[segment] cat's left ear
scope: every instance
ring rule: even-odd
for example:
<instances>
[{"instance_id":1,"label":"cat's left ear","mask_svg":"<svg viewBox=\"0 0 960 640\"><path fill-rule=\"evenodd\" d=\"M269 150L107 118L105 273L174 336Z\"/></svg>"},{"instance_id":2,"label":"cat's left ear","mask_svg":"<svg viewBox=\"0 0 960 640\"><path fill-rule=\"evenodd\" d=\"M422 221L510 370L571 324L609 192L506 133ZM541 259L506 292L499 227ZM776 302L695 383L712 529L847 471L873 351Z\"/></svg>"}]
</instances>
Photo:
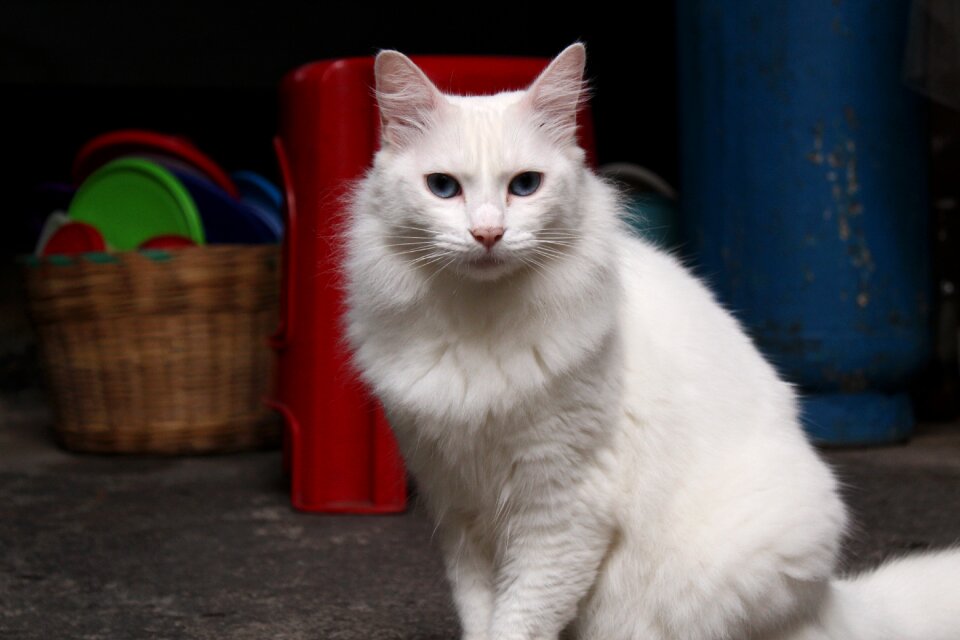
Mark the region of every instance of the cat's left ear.
<instances>
[{"instance_id":1,"label":"cat's left ear","mask_svg":"<svg viewBox=\"0 0 960 640\"><path fill-rule=\"evenodd\" d=\"M545 129L559 144L575 143L577 125L576 120L578 108L586 94L584 79L586 52L583 43L576 43L567 47L553 60L528 89L524 101L533 110Z\"/></svg>"},{"instance_id":2,"label":"cat's left ear","mask_svg":"<svg viewBox=\"0 0 960 640\"><path fill-rule=\"evenodd\" d=\"M384 50L377 55L374 66L376 85L376 95L380 113L382 137L386 144L402 147L414 140L428 128L435 115L445 102L443 95L416 64L406 56L396 51Z\"/></svg>"}]
</instances>

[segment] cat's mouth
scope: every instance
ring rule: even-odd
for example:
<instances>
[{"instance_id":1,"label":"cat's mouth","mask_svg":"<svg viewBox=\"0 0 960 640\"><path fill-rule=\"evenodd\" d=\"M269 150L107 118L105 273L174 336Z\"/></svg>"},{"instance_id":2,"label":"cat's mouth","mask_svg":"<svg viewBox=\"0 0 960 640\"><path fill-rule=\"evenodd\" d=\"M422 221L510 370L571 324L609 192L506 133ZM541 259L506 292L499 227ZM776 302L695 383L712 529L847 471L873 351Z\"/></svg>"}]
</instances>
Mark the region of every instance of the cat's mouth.
<instances>
[{"instance_id":1,"label":"cat's mouth","mask_svg":"<svg viewBox=\"0 0 960 640\"><path fill-rule=\"evenodd\" d=\"M486 254L469 260L469 266L482 269L490 269L504 264L505 262L502 258L488 254Z\"/></svg>"},{"instance_id":2,"label":"cat's mouth","mask_svg":"<svg viewBox=\"0 0 960 640\"><path fill-rule=\"evenodd\" d=\"M488 252L482 255L475 255L462 260L459 265L459 271L467 277L484 281L496 280L513 271L515 264L509 257Z\"/></svg>"}]
</instances>

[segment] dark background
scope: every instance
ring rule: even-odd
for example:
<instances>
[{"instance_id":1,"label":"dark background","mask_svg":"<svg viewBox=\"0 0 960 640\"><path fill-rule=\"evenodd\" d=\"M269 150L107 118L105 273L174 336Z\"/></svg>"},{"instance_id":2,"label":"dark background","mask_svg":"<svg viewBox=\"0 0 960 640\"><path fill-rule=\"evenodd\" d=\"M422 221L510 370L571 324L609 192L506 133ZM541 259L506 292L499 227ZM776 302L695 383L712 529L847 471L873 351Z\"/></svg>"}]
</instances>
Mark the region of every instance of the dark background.
<instances>
[{"instance_id":1,"label":"dark background","mask_svg":"<svg viewBox=\"0 0 960 640\"><path fill-rule=\"evenodd\" d=\"M278 180L270 141L277 128L277 87L283 75L301 65L318 59L371 55L385 47L411 54L459 54L552 56L576 40L586 43L600 164L622 161L643 165L679 188L675 21L673 2L641 3L628 15L601 5L562 10L557 5L483 2L482 6L445 3L386 5L286 1L217 3L174 0L162 3L40 1L6 0L0 9L0 94L5 114L2 120L4 228L0 235L0 389L39 385L34 344L25 315L16 256L33 250L37 222L53 209L36 188L43 182L68 182L71 160L83 143L106 130L142 128L186 136L228 170L249 169ZM936 316L936 358L922 381L921 405L933 407L932 417L952 417L957 409L956 320L960 308L955 285L960 279L957 208L960 197L960 124L956 110L931 104L931 185L935 273L947 313Z\"/></svg>"},{"instance_id":2,"label":"dark background","mask_svg":"<svg viewBox=\"0 0 960 640\"><path fill-rule=\"evenodd\" d=\"M487 3L469 10L451 3L374 6L367 4L282 1L218 3L172 0L164 3L39 1L7 0L0 9L0 88L5 115L0 121L5 168L3 178L5 228L0 234L0 389L40 385L35 346L23 309L24 301L15 256L32 251L38 224L53 208L37 188L43 182L69 182L72 158L86 141L103 132L123 128L141 128L186 136L227 170L249 169L278 181L271 140L277 128L277 87L283 75L303 64L320 59L371 55L386 47L412 54L459 54L553 56L575 40L586 43L600 162L628 161L644 165L673 183L678 173L673 3L654 3L635 9L638 18L627 18L616 12L593 9L589 18L576 11L540 6Z\"/></svg>"},{"instance_id":3,"label":"dark background","mask_svg":"<svg viewBox=\"0 0 960 640\"><path fill-rule=\"evenodd\" d=\"M590 20L573 11L488 3L470 15L450 4L373 7L366 3L277 2L218 5L180 0L162 3L98 2L23 2L5 2L0 17L0 73L6 110L3 140L14 165L6 190L8 214L36 206L31 189L41 181L67 181L73 155L86 140L106 130L133 127L186 135L228 170L249 169L276 177L270 140L277 127L277 84L285 72L317 59L371 55L381 48L394 48L409 54L462 54L552 56L577 39L587 44L600 162L629 161L643 164L673 182L677 173L673 3L649 3L636 19L596 11ZM22 232L0 238L5 254L30 250L33 239Z\"/></svg>"}]
</instances>

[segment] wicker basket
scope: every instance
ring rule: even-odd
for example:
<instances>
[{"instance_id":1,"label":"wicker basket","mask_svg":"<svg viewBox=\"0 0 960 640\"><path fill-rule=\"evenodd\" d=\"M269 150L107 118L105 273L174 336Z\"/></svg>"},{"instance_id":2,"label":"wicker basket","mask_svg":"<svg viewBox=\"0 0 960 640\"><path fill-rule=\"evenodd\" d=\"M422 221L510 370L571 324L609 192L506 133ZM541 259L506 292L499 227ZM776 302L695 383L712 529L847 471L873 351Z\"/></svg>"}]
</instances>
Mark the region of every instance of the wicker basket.
<instances>
[{"instance_id":1,"label":"wicker basket","mask_svg":"<svg viewBox=\"0 0 960 640\"><path fill-rule=\"evenodd\" d=\"M56 409L56 433L66 448L83 451L163 454L231 451L277 443L280 429L274 415L261 403L270 380L271 355L265 341L276 321L279 294L278 247L272 246L211 246L168 251L91 254L76 258L54 257L27 261L26 278L29 306Z\"/></svg>"}]
</instances>

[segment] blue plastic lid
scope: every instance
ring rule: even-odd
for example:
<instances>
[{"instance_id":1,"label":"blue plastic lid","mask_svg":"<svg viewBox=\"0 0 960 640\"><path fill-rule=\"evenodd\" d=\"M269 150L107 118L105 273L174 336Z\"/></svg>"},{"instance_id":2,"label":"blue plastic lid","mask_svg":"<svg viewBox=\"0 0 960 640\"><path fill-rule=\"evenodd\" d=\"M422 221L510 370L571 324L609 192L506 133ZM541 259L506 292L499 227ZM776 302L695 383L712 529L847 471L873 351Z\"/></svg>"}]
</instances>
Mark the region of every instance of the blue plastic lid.
<instances>
[{"instance_id":1,"label":"blue plastic lid","mask_svg":"<svg viewBox=\"0 0 960 640\"><path fill-rule=\"evenodd\" d=\"M246 203L235 199L219 186L208 180L193 173L171 168L172 172L185 186L194 200L200 213L207 244L263 244L278 243L282 236L282 225L278 225L268 220L268 216Z\"/></svg>"},{"instance_id":2,"label":"blue plastic lid","mask_svg":"<svg viewBox=\"0 0 960 640\"><path fill-rule=\"evenodd\" d=\"M282 225L283 195L278 187L261 175L251 171L244 170L231 173L231 178L236 185L241 199L251 204L258 206L275 215Z\"/></svg>"}]
</instances>

